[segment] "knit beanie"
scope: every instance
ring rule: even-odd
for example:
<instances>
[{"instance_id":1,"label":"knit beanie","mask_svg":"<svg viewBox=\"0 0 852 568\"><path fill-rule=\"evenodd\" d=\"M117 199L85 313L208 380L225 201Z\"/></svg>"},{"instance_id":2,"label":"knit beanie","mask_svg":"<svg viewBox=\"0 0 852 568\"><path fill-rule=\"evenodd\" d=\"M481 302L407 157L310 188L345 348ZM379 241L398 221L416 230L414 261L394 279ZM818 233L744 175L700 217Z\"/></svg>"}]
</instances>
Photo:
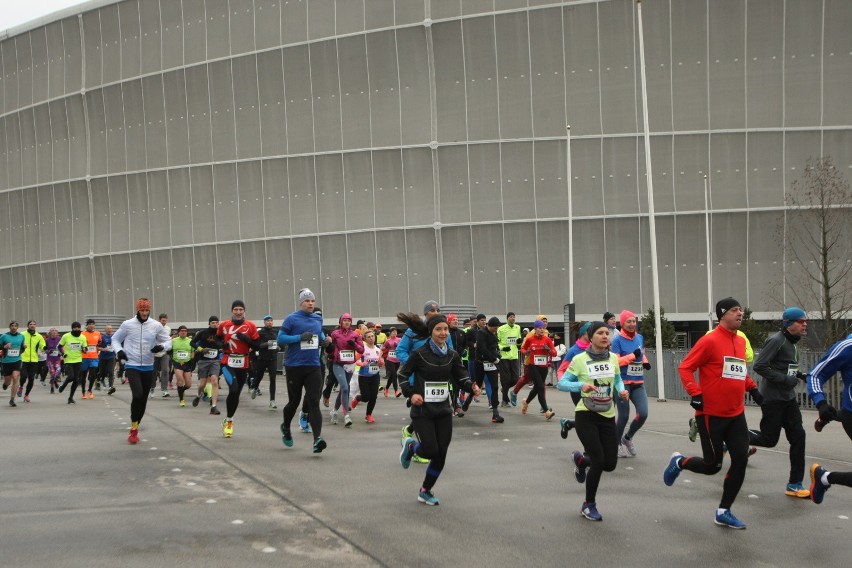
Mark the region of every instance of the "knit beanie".
<instances>
[{"instance_id":1,"label":"knit beanie","mask_svg":"<svg viewBox=\"0 0 852 568\"><path fill-rule=\"evenodd\" d=\"M721 320L723 315L729 310L735 307L741 307L741 305L735 298L729 297L718 301L715 307L715 311L717 320Z\"/></svg>"},{"instance_id":2,"label":"knit beanie","mask_svg":"<svg viewBox=\"0 0 852 568\"><path fill-rule=\"evenodd\" d=\"M620 314L619 316L619 320L622 327L623 328L625 324L625 321L630 318L635 318L636 316L634 313L628 310L623 310Z\"/></svg>"},{"instance_id":3,"label":"knit beanie","mask_svg":"<svg viewBox=\"0 0 852 568\"><path fill-rule=\"evenodd\" d=\"M782 313L783 326L785 329L789 327L794 323L799 320L808 318L805 311L798 307L789 307Z\"/></svg>"}]
</instances>

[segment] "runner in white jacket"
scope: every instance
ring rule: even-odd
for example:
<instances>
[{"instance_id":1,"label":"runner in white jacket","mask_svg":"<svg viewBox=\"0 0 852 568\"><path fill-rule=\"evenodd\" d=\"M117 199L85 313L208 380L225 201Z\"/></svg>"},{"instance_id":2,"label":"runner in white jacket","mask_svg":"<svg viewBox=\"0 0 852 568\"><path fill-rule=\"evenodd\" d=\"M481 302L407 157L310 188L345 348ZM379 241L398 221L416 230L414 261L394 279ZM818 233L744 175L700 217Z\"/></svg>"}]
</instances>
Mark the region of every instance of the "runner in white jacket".
<instances>
[{"instance_id":1,"label":"runner in white jacket","mask_svg":"<svg viewBox=\"0 0 852 568\"><path fill-rule=\"evenodd\" d=\"M118 360L125 360L125 374L132 392L131 413L131 425L128 442L132 444L138 443L138 429L147 405L147 395L151 388L154 378L154 365L155 353L171 350L171 338L161 323L150 318L151 304L147 298L141 298L136 301L136 317L124 321L113 336L112 343Z\"/></svg>"}]
</instances>

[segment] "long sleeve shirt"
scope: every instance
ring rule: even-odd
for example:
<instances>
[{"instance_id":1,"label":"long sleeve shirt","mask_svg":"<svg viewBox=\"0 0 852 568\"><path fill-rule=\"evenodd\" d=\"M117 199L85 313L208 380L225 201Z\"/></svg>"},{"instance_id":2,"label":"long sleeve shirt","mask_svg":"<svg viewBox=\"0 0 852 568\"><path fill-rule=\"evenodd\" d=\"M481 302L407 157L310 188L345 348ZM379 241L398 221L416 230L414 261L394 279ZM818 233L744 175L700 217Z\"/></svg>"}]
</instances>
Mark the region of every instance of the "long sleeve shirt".
<instances>
[{"instance_id":1,"label":"long sleeve shirt","mask_svg":"<svg viewBox=\"0 0 852 568\"><path fill-rule=\"evenodd\" d=\"M719 325L710 333L702 337L693 347L679 367L680 378L689 396L703 395L703 411L696 413L722 417L736 417L744 411L744 394L757 386L748 374L746 359L745 340L735 332L731 332ZM698 382L696 382L694 374L698 370Z\"/></svg>"}]
</instances>

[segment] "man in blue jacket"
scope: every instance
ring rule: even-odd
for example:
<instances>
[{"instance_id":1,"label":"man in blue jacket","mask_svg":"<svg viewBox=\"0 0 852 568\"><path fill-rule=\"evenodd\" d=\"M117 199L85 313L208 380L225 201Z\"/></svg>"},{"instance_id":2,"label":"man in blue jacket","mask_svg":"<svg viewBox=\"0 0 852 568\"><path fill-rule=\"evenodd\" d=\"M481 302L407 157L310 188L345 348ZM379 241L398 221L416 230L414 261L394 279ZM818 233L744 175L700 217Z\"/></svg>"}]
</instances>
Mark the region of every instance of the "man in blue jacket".
<instances>
[{"instance_id":1,"label":"man in blue jacket","mask_svg":"<svg viewBox=\"0 0 852 568\"><path fill-rule=\"evenodd\" d=\"M322 328L322 317L314 312L316 301L314 293L306 288L298 292L299 309L285 318L278 334L278 344L287 348L285 360L285 372L289 401L283 410L283 421L280 428L284 445L291 448L294 443L290 428L291 422L299 407L304 389L305 405L314 439L313 453L321 453L328 445L321 436L322 424L322 416L319 409L319 399L322 382L322 367L320 355L321 344L326 340Z\"/></svg>"},{"instance_id":2,"label":"man in blue jacket","mask_svg":"<svg viewBox=\"0 0 852 568\"><path fill-rule=\"evenodd\" d=\"M823 425L833 420L840 420L848 436L852 439L852 333L834 345L829 350L811 370L807 377L807 385L808 393L819 410L820 421ZM852 472L830 472L815 462L810 468L811 484L810 495L813 502L818 504L822 502L826 490L833 484L852 486ZM843 385L842 407L840 413L826 401L822 385L837 372L840 372Z\"/></svg>"}]
</instances>

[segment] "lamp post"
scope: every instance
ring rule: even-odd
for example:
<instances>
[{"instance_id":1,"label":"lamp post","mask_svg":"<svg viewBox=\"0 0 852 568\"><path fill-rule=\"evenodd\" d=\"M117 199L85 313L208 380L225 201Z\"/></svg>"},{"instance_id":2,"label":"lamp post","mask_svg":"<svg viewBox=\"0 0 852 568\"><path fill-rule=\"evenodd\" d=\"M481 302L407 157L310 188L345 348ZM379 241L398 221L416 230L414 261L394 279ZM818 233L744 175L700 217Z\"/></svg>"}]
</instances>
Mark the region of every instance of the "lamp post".
<instances>
[{"instance_id":1,"label":"lamp post","mask_svg":"<svg viewBox=\"0 0 852 568\"><path fill-rule=\"evenodd\" d=\"M658 401L665 401L665 389L662 341L661 308L660 303L658 265L656 239L655 213L653 193L652 168L650 149L649 124L648 112L646 74L642 17L642 5L641 0L637 0L637 6L639 41L641 78L643 122L645 159L648 196L648 205L653 297L655 317L656 361L658 392Z\"/></svg>"},{"instance_id":2,"label":"lamp post","mask_svg":"<svg viewBox=\"0 0 852 568\"><path fill-rule=\"evenodd\" d=\"M706 262L708 317L708 329L712 331L713 327L712 282L712 268L710 218L709 207L709 182L708 177L705 173L704 178L705 219Z\"/></svg>"}]
</instances>

